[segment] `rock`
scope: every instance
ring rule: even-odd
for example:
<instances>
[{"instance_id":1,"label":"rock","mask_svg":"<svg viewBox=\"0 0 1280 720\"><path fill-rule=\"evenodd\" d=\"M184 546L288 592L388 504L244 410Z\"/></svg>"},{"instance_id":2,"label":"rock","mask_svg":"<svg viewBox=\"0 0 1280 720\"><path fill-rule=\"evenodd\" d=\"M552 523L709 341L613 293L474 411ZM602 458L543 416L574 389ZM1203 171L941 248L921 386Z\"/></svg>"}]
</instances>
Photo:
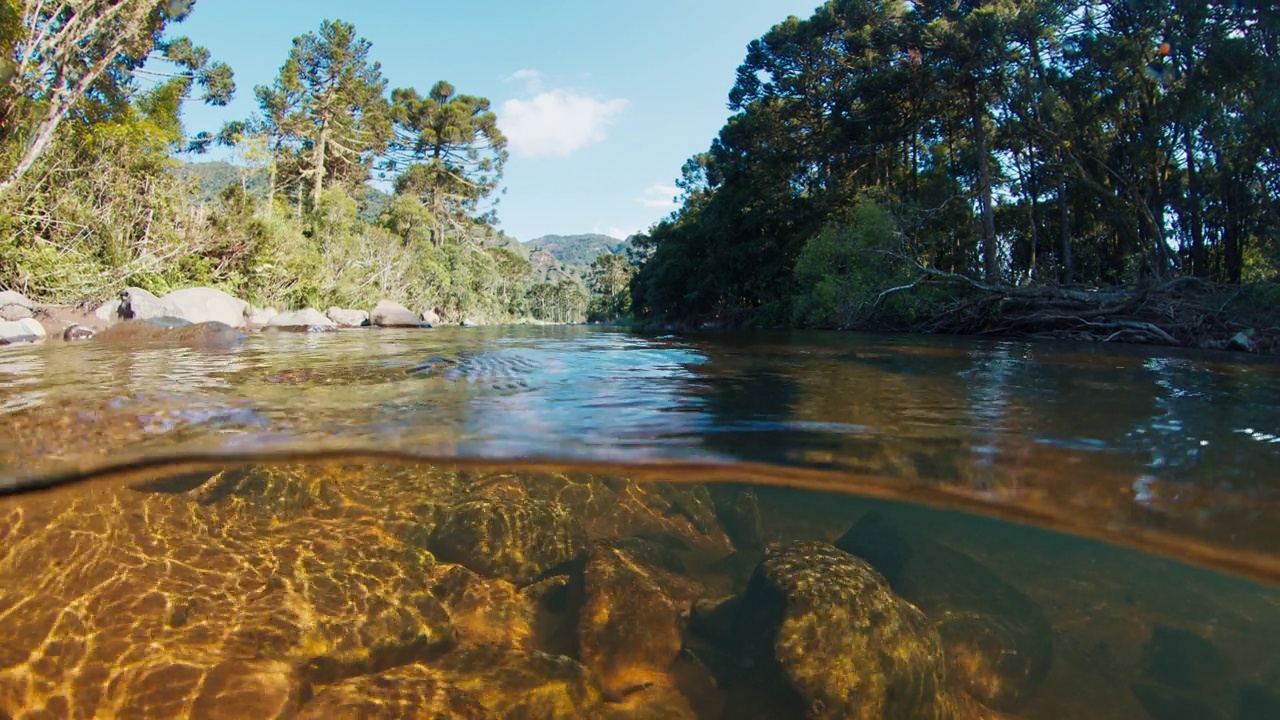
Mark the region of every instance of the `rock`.
<instances>
[{"instance_id":1,"label":"rock","mask_svg":"<svg viewBox=\"0 0 1280 720\"><path fill-rule=\"evenodd\" d=\"M121 306L119 310L121 317L128 319L147 320L164 317L180 317L177 309L163 302L153 294L144 289L136 287L128 287L121 294Z\"/></svg>"},{"instance_id":2,"label":"rock","mask_svg":"<svg viewBox=\"0 0 1280 720\"><path fill-rule=\"evenodd\" d=\"M423 320L418 315L399 304L385 299L379 301L370 314L370 324L382 327L419 327Z\"/></svg>"},{"instance_id":3,"label":"rock","mask_svg":"<svg viewBox=\"0 0 1280 720\"><path fill-rule=\"evenodd\" d=\"M1280 716L1280 690L1274 689L1269 689L1254 683L1246 683L1239 688L1237 710L1234 720L1272 720Z\"/></svg>"},{"instance_id":4,"label":"rock","mask_svg":"<svg viewBox=\"0 0 1280 720\"><path fill-rule=\"evenodd\" d=\"M339 326L354 327L364 326L369 324L369 313L362 310L344 309L336 307L329 307L325 314L327 317Z\"/></svg>"},{"instance_id":5,"label":"rock","mask_svg":"<svg viewBox=\"0 0 1280 720\"><path fill-rule=\"evenodd\" d=\"M1249 333L1246 331L1242 331L1235 334L1227 343L1227 349L1248 352L1252 352L1254 349L1253 343Z\"/></svg>"},{"instance_id":6,"label":"rock","mask_svg":"<svg viewBox=\"0 0 1280 720\"><path fill-rule=\"evenodd\" d=\"M175 316L183 318L197 324L204 322L220 322L235 328L243 327L249 306L246 302L217 289L206 287L194 287L174 291L160 298L161 302L176 309Z\"/></svg>"},{"instance_id":7,"label":"rock","mask_svg":"<svg viewBox=\"0 0 1280 720\"><path fill-rule=\"evenodd\" d=\"M922 612L892 592L887 581L866 562L826 543L801 541L771 552L755 573L745 593L734 624L734 636L742 653L755 665L775 664L808 710L807 717L821 719L879 720L883 718L957 718L970 716L972 703L948 688L942 643Z\"/></svg>"},{"instance_id":8,"label":"rock","mask_svg":"<svg viewBox=\"0 0 1280 720\"><path fill-rule=\"evenodd\" d=\"M246 317L246 325L258 328L264 327L274 317L280 313L273 307L259 308L251 305L248 310Z\"/></svg>"},{"instance_id":9,"label":"rock","mask_svg":"<svg viewBox=\"0 0 1280 720\"><path fill-rule=\"evenodd\" d=\"M1050 624L1035 602L973 558L922 535L906 531L881 513L868 513L835 543L837 547L870 563L885 578L896 593L923 610L941 638L955 679L975 698L996 710L1011 711L1021 708L1047 676L1052 660L1053 634Z\"/></svg>"},{"instance_id":10,"label":"rock","mask_svg":"<svg viewBox=\"0 0 1280 720\"><path fill-rule=\"evenodd\" d=\"M46 338L47 334L42 324L33 318L29 317L13 321L0 321L0 344L5 344L25 342L39 342Z\"/></svg>"},{"instance_id":11,"label":"rock","mask_svg":"<svg viewBox=\"0 0 1280 720\"><path fill-rule=\"evenodd\" d=\"M478 323L468 318L465 318L460 321L460 326L465 327L477 327Z\"/></svg>"},{"instance_id":12,"label":"rock","mask_svg":"<svg viewBox=\"0 0 1280 720\"><path fill-rule=\"evenodd\" d=\"M422 317L423 321L432 326L437 326L441 324L442 320L439 314L432 309L428 309L422 313Z\"/></svg>"},{"instance_id":13,"label":"rock","mask_svg":"<svg viewBox=\"0 0 1280 720\"><path fill-rule=\"evenodd\" d=\"M118 298L106 302L99 306L94 312L95 317L104 322L115 322L122 319L122 300Z\"/></svg>"},{"instance_id":14,"label":"rock","mask_svg":"<svg viewBox=\"0 0 1280 720\"><path fill-rule=\"evenodd\" d=\"M1194 633L1182 629L1156 624L1152 630L1152 636L1142 648L1140 661L1144 683L1135 683L1131 689L1156 720L1179 715L1159 715L1151 708L1158 707L1184 712L1197 705L1227 707L1236 691L1234 685L1237 675L1233 662L1225 653L1210 641Z\"/></svg>"},{"instance_id":15,"label":"rock","mask_svg":"<svg viewBox=\"0 0 1280 720\"><path fill-rule=\"evenodd\" d=\"M514 585L502 579L487 579L460 565L441 565L433 580L432 594L446 609L452 622L458 645L462 647L500 647L510 649L523 649L531 637L535 608L532 599L521 595Z\"/></svg>"},{"instance_id":16,"label":"rock","mask_svg":"<svg viewBox=\"0 0 1280 720\"><path fill-rule=\"evenodd\" d=\"M666 589L672 583L667 574L639 563L623 550L600 543L593 548L585 566L583 581L585 600L579 619L580 660L599 677L605 696L616 701L651 685L663 683L682 646L682 612L686 606L676 601Z\"/></svg>"},{"instance_id":17,"label":"rock","mask_svg":"<svg viewBox=\"0 0 1280 720\"><path fill-rule=\"evenodd\" d=\"M77 324L72 324L65 329L63 333L63 339L66 341L80 341L92 339L96 334L96 330Z\"/></svg>"},{"instance_id":18,"label":"rock","mask_svg":"<svg viewBox=\"0 0 1280 720\"><path fill-rule=\"evenodd\" d=\"M33 302L20 293L10 290L0 292L0 321L16 321L27 318L32 318L35 307Z\"/></svg>"},{"instance_id":19,"label":"rock","mask_svg":"<svg viewBox=\"0 0 1280 720\"><path fill-rule=\"evenodd\" d=\"M760 550L764 548L764 534L758 499L754 489L749 486L717 484L709 488L717 519L736 549L741 550Z\"/></svg>"},{"instance_id":20,"label":"rock","mask_svg":"<svg viewBox=\"0 0 1280 720\"><path fill-rule=\"evenodd\" d=\"M545 572L582 556L586 549L585 536L578 521L564 506L528 497L517 487L474 494L447 508L432 535L430 548L442 561L460 564L487 577L504 579L519 585L531 583Z\"/></svg>"},{"instance_id":21,"label":"rock","mask_svg":"<svg viewBox=\"0 0 1280 720\"><path fill-rule=\"evenodd\" d=\"M97 342L137 345L153 343L172 344L209 350L218 350L237 346L245 337L240 331L224 324L215 322L193 324L178 318L160 317L148 320L130 320L116 324L96 334L93 339Z\"/></svg>"},{"instance_id":22,"label":"rock","mask_svg":"<svg viewBox=\"0 0 1280 720\"><path fill-rule=\"evenodd\" d=\"M594 720L603 716L601 693L585 668L571 659L537 653L506 652L494 649L454 652L433 663L413 663L374 675L350 679L322 690L302 707L299 719L358 718L371 720L379 718L477 718Z\"/></svg>"},{"instance_id":23,"label":"rock","mask_svg":"<svg viewBox=\"0 0 1280 720\"><path fill-rule=\"evenodd\" d=\"M306 308L298 311L276 314L266 323L266 327L289 331L312 332L336 329L339 325L313 308Z\"/></svg>"}]
</instances>

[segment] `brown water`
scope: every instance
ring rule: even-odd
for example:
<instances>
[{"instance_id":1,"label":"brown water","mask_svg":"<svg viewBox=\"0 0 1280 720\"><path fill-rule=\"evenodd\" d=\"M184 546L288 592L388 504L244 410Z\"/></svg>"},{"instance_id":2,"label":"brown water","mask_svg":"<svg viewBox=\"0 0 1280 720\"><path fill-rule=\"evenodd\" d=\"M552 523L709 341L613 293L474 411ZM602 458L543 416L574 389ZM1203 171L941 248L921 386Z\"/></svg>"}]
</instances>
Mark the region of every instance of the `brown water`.
<instances>
[{"instance_id":1,"label":"brown water","mask_svg":"<svg viewBox=\"0 0 1280 720\"><path fill-rule=\"evenodd\" d=\"M1280 449L1280 364L1229 356L1151 349L832 334L651 337L583 328L481 329L257 336L231 346L188 341L0 348L0 483L12 493L0 503L0 717L141 717L1234 718L1280 718L1280 497L1274 476Z\"/></svg>"}]
</instances>

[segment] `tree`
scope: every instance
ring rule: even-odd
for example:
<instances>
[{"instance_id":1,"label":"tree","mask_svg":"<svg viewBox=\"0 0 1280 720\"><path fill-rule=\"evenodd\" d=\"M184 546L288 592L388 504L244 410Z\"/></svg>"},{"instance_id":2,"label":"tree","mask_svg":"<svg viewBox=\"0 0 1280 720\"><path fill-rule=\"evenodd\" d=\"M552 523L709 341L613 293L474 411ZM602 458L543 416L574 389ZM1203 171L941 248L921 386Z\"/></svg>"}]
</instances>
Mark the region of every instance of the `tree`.
<instances>
[{"instance_id":1,"label":"tree","mask_svg":"<svg viewBox=\"0 0 1280 720\"><path fill-rule=\"evenodd\" d=\"M318 204L326 183L331 178L344 178L353 182L364 182L373 156L384 149L390 130L388 106L383 95L386 86L379 63L369 60L371 42L357 37L354 25L341 21L324 20L318 33L308 33L294 39L292 49L273 88L259 93L259 100L274 128L283 128L297 135L302 144L301 153L307 156L306 165L300 169L301 175L310 179L312 204ZM288 113L296 105L296 113Z\"/></svg>"},{"instance_id":2,"label":"tree","mask_svg":"<svg viewBox=\"0 0 1280 720\"><path fill-rule=\"evenodd\" d=\"M629 282L636 268L622 255L613 254L604 254L596 258L591 264L588 279L588 287L599 297L599 314L606 320L614 319L630 311L630 299Z\"/></svg>"},{"instance_id":3,"label":"tree","mask_svg":"<svg viewBox=\"0 0 1280 720\"><path fill-rule=\"evenodd\" d=\"M460 227L468 221L492 219L490 215L476 215L481 202L497 188L507 156L506 139L498 128L496 114L491 111L489 99L458 94L449 82L439 81L425 98L412 88L394 90L392 94L392 115L396 126L385 168L397 173L396 192L416 196L424 203L438 222ZM432 230L432 242L439 246L441 235L439 227Z\"/></svg>"},{"instance_id":4,"label":"tree","mask_svg":"<svg viewBox=\"0 0 1280 720\"><path fill-rule=\"evenodd\" d=\"M4 82L0 89L0 196L20 181L48 148L63 120L86 100L93 100L108 110L124 106L135 91L134 78L155 51L183 71L178 77L186 89L197 82L204 87L203 100L212 104L226 104L234 91L231 69L223 63L211 62L208 52L184 38L165 41L161 35L170 23L183 21L192 10L195 0L66 0L54 3L37 0L6 0L0 7L0 35L8 62L0 70Z\"/></svg>"}]
</instances>

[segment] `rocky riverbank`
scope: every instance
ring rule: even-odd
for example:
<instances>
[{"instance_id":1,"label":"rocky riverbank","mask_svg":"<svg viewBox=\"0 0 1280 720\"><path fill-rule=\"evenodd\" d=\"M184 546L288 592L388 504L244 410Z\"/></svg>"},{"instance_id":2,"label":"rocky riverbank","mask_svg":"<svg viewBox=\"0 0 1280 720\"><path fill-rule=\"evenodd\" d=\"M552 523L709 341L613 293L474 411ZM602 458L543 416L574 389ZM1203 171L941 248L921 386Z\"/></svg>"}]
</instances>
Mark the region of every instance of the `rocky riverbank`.
<instances>
[{"instance_id":1,"label":"rocky riverbank","mask_svg":"<svg viewBox=\"0 0 1280 720\"><path fill-rule=\"evenodd\" d=\"M47 339L84 340L128 321L148 321L152 326L165 327L213 323L238 331L268 330L314 332L333 330L343 327L415 327L428 328L445 323L433 310L417 312L389 300L382 300L369 310L332 307L323 312L313 308L284 312L271 308L259 308L215 288L201 287L186 288L158 297L142 288L131 287L123 290L118 298L92 309L37 303L15 291L0 291L0 345L19 342L40 342ZM463 318L455 324L465 326L477 325L471 318ZM145 331L129 330L120 332L121 336Z\"/></svg>"}]
</instances>

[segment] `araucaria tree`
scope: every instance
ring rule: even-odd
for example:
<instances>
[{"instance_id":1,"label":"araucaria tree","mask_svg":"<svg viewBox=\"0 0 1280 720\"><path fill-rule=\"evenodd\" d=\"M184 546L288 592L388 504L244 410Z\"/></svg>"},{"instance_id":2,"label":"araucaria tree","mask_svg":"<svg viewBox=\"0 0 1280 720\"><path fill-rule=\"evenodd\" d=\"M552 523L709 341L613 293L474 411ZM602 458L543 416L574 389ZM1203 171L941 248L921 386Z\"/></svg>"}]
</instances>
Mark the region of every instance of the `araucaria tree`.
<instances>
[{"instance_id":1,"label":"araucaria tree","mask_svg":"<svg viewBox=\"0 0 1280 720\"><path fill-rule=\"evenodd\" d=\"M450 83L439 80L425 97L410 87L392 91L392 111L395 132L387 156L386 169L396 173L396 193L418 198L426 207L435 221L430 233L433 246L441 244L443 225L459 231L471 223L492 220L492 207L482 212L481 205L497 188L507 156L506 139L499 129L488 99L457 93Z\"/></svg>"},{"instance_id":2,"label":"araucaria tree","mask_svg":"<svg viewBox=\"0 0 1280 720\"><path fill-rule=\"evenodd\" d=\"M325 20L318 33L308 33L294 39L291 52L274 86L257 94L265 116L276 127L286 127L298 140L299 174L310 181L312 204L317 205L328 182L359 184L366 180L374 157L385 148L390 132L388 105L383 94L386 86L379 63L370 60L371 43L357 36L355 28L351 23ZM296 103L297 111L288 112Z\"/></svg>"}]
</instances>

